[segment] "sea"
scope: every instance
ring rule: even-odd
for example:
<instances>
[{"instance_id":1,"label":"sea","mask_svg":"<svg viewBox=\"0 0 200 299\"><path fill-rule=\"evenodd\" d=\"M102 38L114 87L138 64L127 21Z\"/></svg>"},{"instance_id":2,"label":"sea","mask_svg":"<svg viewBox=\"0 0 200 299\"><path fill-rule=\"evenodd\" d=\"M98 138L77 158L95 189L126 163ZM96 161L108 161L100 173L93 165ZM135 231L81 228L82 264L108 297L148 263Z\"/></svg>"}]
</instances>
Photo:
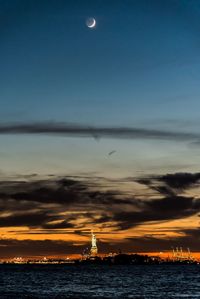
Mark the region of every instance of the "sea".
<instances>
[{"instance_id":1,"label":"sea","mask_svg":"<svg viewBox=\"0 0 200 299\"><path fill-rule=\"evenodd\" d=\"M18 265L0 265L0 299L24 298L35 299L45 298L46 299L60 299L71 298L75 299L90 298L113 298L124 299L128 298L143 299L160 298L164 299L181 298L200 298L200 265L92 265L67 265L63 264L59 265L49 265L45 264L39 265Z\"/></svg>"}]
</instances>

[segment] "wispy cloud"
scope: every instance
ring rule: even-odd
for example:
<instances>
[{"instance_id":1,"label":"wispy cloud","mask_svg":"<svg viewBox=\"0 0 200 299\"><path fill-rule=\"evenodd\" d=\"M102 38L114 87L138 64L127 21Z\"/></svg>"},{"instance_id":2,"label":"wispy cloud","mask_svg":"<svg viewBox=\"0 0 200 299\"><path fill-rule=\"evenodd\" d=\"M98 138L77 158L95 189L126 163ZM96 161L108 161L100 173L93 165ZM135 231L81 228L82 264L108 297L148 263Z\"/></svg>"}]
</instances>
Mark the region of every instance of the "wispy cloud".
<instances>
[{"instance_id":1,"label":"wispy cloud","mask_svg":"<svg viewBox=\"0 0 200 299\"><path fill-rule=\"evenodd\" d=\"M70 137L88 137L99 138L134 139L157 139L179 141L197 141L200 139L200 135L194 133L159 130L150 129L146 128L128 127L115 127L93 126L89 126L78 124L58 123L54 122L43 122L39 123L0 123L0 134L35 134L52 135L56 135Z\"/></svg>"}]
</instances>

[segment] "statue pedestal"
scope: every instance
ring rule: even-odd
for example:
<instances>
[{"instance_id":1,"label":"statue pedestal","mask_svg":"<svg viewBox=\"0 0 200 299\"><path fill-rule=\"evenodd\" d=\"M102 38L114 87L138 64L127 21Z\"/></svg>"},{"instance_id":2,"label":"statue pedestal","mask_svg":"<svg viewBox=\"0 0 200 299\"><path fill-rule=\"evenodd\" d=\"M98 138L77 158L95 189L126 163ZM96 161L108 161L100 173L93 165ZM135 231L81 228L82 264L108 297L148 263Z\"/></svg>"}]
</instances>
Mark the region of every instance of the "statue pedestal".
<instances>
[{"instance_id":1,"label":"statue pedestal","mask_svg":"<svg viewBox=\"0 0 200 299\"><path fill-rule=\"evenodd\" d=\"M95 247L91 247L91 248L90 252L91 256L96 256L98 252L96 245Z\"/></svg>"}]
</instances>

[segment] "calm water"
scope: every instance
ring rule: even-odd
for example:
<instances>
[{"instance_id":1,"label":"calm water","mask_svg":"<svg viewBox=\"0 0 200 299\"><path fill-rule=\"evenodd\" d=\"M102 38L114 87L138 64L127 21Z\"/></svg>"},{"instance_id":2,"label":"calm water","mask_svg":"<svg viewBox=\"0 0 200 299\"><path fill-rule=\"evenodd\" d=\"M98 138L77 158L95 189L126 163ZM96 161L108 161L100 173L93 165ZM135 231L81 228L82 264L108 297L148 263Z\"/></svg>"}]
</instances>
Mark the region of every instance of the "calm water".
<instances>
[{"instance_id":1,"label":"calm water","mask_svg":"<svg viewBox=\"0 0 200 299\"><path fill-rule=\"evenodd\" d=\"M19 298L44 298L49 299L53 298L57 299L66 298L118 298L122 299L129 298L135 298L139 299L144 298L160 298L165 299L170 298L200 298L200 265L177 266L173 265L134 266L136 265L122 266L109 266L103 265L99 266L91 265L83 265L79 266L67 265L0 265L0 298Z\"/></svg>"}]
</instances>

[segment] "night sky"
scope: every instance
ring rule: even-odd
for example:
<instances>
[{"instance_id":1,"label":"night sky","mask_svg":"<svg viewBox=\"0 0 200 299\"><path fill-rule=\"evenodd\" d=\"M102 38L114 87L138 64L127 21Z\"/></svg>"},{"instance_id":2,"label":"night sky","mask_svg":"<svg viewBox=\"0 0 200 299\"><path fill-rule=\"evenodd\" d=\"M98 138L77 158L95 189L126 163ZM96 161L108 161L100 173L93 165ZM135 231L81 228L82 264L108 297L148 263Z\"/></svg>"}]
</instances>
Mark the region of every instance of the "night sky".
<instances>
[{"instance_id":1,"label":"night sky","mask_svg":"<svg viewBox=\"0 0 200 299\"><path fill-rule=\"evenodd\" d=\"M89 0L0 0L0 234L0 257L22 255L54 255L80 253L88 245L91 228L96 233L100 251L150 252L170 250L172 246L190 247L194 251L200 251L200 240L199 220L200 200L199 196L200 170L200 86L199 82L200 66L200 0L194 0ZM86 22L89 17L96 18L95 28L88 28Z\"/></svg>"}]
</instances>

